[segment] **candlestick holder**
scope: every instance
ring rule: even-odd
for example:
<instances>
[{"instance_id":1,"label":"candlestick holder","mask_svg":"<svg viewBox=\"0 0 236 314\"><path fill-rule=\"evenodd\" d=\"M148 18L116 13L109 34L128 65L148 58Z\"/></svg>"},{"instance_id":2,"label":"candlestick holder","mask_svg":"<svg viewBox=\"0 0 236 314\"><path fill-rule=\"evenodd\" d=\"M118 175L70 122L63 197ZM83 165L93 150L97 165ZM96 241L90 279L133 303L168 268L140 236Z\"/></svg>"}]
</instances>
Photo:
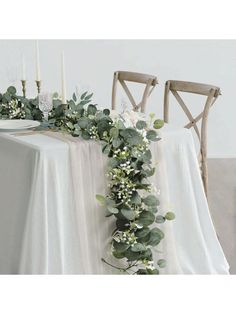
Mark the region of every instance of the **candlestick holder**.
<instances>
[{"instance_id":1,"label":"candlestick holder","mask_svg":"<svg viewBox=\"0 0 236 314\"><path fill-rule=\"evenodd\" d=\"M22 85L22 89L23 97L26 97L26 80L21 80Z\"/></svg>"},{"instance_id":2,"label":"candlestick holder","mask_svg":"<svg viewBox=\"0 0 236 314\"><path fill-rule=\"evenodd\" d=\"M62 103L62 104L64 111L68 109L68 104L67 103L65 104Z\"/></svg>"},{"instance_id":3,"label":"candlestick holder","mask_svg":"<svg viewBox=\"0 0 236 314\"><path fill-rule=\"evenodd\" d=\"M38 94L40 94L41 88L41 80L36 80L35 83L36 81L37 90Z\"/></svg>"}]
</instances>

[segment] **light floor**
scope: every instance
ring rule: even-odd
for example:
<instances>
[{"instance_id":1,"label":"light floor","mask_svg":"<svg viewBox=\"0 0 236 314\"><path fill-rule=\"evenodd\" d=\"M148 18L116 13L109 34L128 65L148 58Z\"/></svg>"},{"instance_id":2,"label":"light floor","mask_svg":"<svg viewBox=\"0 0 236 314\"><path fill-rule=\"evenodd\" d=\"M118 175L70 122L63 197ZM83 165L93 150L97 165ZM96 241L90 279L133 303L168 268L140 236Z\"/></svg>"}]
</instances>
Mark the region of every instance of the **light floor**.
<instances>
[{"instance_id":1,"label":"light floor","mask_svg":"<svg viewBox=\"0 0 236 314\"><path fill-rule=\"evenodd\" d=\"M219 239L227 259L230 265L230 270L231 274L236 274L236 159L208 159L209 181L209 201L210 209Z\"/></svg>"}]
</instances>

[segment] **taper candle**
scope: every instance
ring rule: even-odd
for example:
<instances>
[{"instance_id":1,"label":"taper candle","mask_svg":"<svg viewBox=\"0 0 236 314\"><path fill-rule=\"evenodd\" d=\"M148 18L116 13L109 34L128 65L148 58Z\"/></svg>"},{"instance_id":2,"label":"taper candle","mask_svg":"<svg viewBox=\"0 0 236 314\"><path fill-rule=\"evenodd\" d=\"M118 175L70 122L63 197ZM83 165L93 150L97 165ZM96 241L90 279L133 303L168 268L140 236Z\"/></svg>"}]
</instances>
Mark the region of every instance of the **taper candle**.
<instances>
[{"instance_id":1,"label":"taper candle","mask_svg":"<svg viewBox=\"0 0 236 314\"><path fill-rule=\"evenodd\" d=\"M66 104L67 103L66 96L66 86L65 71L65 65L64 56L64 52L62 52L61 57L61 76L62 82L61 80L62 86L62 104Z\"/></svg>"},{"instance_id":2,"label":"taper candle","mask_svg":"<svg viewBox=\"0 0 236 314\"><path fill-rule=\"evenodd\" d=\"M38 41L36 41L36 81L40 81L41 80L40 73L40 68L39 53L39 48Z\"/></svg>"},{"instance_id":3,"label":"taper candle","mask_svg":"<svg viewBox=\"0 0 236 314\"><path fill-rule=\"evenodd\" d=\"M26 75L25 60L24 55L22 55L22 76L21 80L24 81L26 80Z\"/></svg>"}]
</instances>

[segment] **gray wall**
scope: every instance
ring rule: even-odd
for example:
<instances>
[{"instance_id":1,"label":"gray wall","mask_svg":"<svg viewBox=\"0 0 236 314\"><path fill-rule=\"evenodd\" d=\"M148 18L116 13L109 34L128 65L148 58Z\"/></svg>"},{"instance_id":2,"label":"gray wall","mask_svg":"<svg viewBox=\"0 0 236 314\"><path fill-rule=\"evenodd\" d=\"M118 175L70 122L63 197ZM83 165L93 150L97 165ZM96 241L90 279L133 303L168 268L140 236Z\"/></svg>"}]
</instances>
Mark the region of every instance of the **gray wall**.
<instances>
[{"instance_id":1,"label":"gray wall","mask_svg":"<svg viewBox=\"0 0 236 314\"><path fill-rule=\"evenodd\" d=\"M236 132L236 125L234 121L236 115L235 96L236 68L236 41L218 40L44 40L39 41L41 69L44 90L60 91L60 53L64 49L67 77L68 96L72 94L78 84L83 88L89 87L94 93L94 100L101 106L110 107L112 78L113 71L122 69L153 74L157 75L160 84L155 90L149 103L148 110L153 111L162 118L162 110L164 86L165 81L169 79L179 79L207 83L220 86L223 94L211 110L209 125L209 156L219 158L236 157L236 144L234 136ZM20 89L21 67L21 54L25 54L28 81L27 88L29 95L35 95L35 41L29 40L0 40L0 83L1 89L5 89L9 84L16 84ZM183 125L185 121L177 106L173 106L172 122ZM200 112L199 100L202 101L201 97L186 97L194 112ZM140 92L135 90L137 97Z\"/></svg>"}]
</instances>

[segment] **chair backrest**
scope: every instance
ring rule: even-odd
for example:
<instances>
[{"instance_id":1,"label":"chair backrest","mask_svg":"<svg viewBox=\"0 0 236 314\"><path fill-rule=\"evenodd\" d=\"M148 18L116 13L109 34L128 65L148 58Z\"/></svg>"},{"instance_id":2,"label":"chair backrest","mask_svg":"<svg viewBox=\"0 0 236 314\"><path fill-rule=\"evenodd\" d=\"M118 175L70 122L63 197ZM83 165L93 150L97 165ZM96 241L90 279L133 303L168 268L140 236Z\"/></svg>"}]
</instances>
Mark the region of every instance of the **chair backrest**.
<instances>
[{"instance_id":1,"label":"chair backrest","mask_svg":"<svg viewBox=\"0 0 236 314\"><path fill-rule=\"evenodd\" d=\"M145 111L147 100L154 88L158 83L157 79L155 76L146 74L131 72L123 71L116 71L114 74L112 92L112 109L115 110L116 108L116 102L117 86L118 82L120 83L129 99L133 107L133 111L137 111L141 108L141 112L146 112ZM129 82L133 82L143 84L145 85L145 87L141 102L137 104L128 87L125 81Z\"/></svg>"},{"instance_id":2,"label":"chair backrest","mask_svg":"<svg viewBox=\"0 0 236 314\"><path fill-rule=\"evenodd\" d=\"M207 195L207 167L206 163L207 149L207 125L209 110L216 100L221 93L219 87L214 86L210 85L191 82L170 80L167 81L165 86L164 103L164 120L167 124L169 121L169 96L171 92L186 115L189 121L184 127L189 129L193 127L195 131L200 142L200 154L199 154L202 172L204 187ZM192 114L182 98L178 92L190 93L195 94L202 95L207 97L204 106L203 111L194 118ZM201 128L200 132L197 123L202 119Z\"/></svg>"}]
</instances>

